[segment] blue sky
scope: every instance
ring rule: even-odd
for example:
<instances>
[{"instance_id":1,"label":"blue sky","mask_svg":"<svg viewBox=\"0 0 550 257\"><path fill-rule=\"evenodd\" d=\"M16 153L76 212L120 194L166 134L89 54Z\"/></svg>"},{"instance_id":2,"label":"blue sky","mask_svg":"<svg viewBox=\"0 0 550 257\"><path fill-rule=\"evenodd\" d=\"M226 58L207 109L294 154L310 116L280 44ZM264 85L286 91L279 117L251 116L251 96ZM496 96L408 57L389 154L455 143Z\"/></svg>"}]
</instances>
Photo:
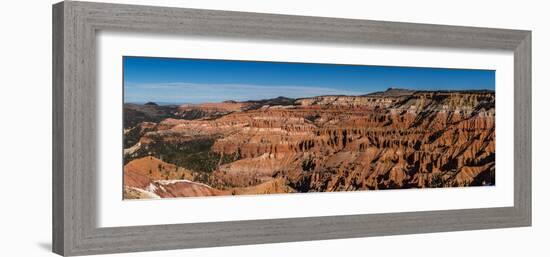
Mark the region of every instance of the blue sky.
<instances>
[{"instance_id":1,"label":"blue sky","mask_svg":"<svg viewBox=\"0 0 550 257\"><path fill-rule=\"evenodd\" d=\"M423 90L445 90L486 89L495 90L495 72L491 70L474 70L404 67L349 65L270 62L164 58L139 57L123 57L124 67L124 102L142 103L151 101L161 103L189 103L218 102L226 100L234 100L239 101L264 99L282 96L294 98L322 95L358 95L385 90L390 87Z\"/></svg>"}]
</instances>

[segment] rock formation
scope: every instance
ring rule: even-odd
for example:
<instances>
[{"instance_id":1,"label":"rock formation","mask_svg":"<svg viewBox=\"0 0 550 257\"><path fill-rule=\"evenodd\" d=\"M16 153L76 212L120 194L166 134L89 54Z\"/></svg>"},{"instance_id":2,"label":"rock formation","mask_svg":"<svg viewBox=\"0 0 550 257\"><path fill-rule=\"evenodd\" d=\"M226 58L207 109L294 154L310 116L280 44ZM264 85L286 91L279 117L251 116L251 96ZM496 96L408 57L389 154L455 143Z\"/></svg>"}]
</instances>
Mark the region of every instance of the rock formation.
<instances>
[{"instance_id":1,"label":"rock formation","mask_svg":"<svg viewBox=\"0 0 550 257\"><path fill-rule=\"evenodd\" d=\"M232 194L345 191L414 188L495 185L495 96L493 91L415 91L399 89L390 89L384 92L358 96L322 96L298 99L281 98L243 102L230 101L217 104L184 105L169 114L160 111L162 118L151 118L125 127L125 184L129 198L140 198L144 191L163 197L198 196ZM156 113L151 105L146 107L149 113ZM139 119L125 116L125 122ZM147 190L152 185L163 190ZM134 111L127 112L125 107L125 115L134 115ZM157 169L160 161L164 170Z\"/></svg>"}]
</instances>

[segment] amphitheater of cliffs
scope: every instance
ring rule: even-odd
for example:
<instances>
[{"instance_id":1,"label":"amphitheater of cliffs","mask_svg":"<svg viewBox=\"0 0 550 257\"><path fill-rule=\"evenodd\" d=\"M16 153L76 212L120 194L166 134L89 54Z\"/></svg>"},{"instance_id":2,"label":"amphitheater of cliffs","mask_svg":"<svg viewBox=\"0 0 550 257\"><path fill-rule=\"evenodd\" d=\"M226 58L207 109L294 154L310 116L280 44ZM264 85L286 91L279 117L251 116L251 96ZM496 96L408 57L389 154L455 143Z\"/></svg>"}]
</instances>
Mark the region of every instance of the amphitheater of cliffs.
<instances>
[{"instance_id":1,"label":"amphitheater of cliffs","mask_svg":"<svg viewBox=\"0 0 550 257\"><path fill-rule=\"evenodd\" d=\"M485 186L495 185L495 95L493 91L413 91L401 89L388 89L387 91L358 96L320 96L300 99L280 98L244 102L228 101L216 103L159 106L153 103L143 105L124 104L124 197L129 199L307 192L321 192L444 187Z\"/></svg>"}]
</instances>

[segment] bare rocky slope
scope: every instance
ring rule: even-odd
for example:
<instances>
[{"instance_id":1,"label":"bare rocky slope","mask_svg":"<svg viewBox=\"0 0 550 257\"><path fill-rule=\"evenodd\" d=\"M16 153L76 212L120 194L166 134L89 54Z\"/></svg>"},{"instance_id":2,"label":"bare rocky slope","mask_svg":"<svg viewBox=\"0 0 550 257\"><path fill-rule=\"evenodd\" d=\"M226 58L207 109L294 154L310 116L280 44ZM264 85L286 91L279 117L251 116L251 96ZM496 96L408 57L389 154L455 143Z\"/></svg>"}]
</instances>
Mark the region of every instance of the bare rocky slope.
<instances>
[{"instance_id":1,"label":"bare rocky slope","mask_svg":"<svg viewBox=\"0 0 550 257\"><path fill-rule=\"evenodd\" d=\"M178 106L166 111L167 107L151 105L144 107L152 117L131 123L125 123L125 197L130 198L143 198L272 193L343 191L413 188L495 185L495 96L493 91L415 91L400 89L389 90L361 96L322 96L300 99L278 98L258 101L217 103ZM133 117L140 108L135 106L125 106L125 122L140 120Z\"/></svg>"}]
</instances>

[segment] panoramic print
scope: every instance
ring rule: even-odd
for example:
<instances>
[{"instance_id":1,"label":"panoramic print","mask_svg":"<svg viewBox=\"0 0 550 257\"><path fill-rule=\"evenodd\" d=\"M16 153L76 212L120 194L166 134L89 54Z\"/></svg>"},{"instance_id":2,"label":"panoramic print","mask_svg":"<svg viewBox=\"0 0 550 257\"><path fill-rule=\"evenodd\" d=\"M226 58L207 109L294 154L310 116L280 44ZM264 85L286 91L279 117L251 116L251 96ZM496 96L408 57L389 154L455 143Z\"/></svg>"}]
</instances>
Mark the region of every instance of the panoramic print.
<instances>
[{"instance_id":1,"label":"panoramic print","mask_svg":"<svg viewBox=\"0 0 550 257\"><path fill-rule=\"evenodd\" d=\"M123 60L123 199L152 199L165 198L351 191L487 186L495 186L495 71L458 69L328 64L165 58L125 56Z\"/></svg>"}]
</instances>

